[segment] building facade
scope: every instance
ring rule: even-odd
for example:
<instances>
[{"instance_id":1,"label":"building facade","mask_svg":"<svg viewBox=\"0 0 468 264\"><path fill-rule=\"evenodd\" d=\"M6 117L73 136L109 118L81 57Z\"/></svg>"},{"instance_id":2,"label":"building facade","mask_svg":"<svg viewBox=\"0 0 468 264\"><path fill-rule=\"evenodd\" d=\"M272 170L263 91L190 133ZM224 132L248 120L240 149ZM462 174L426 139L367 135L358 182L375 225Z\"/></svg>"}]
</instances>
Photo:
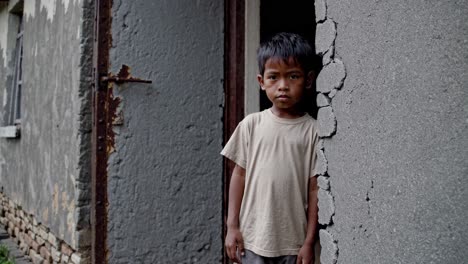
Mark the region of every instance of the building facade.
<instances>
[{"instance_id":1,"label":"building facade","mask_svg":"<svg viewBox=\"0 0 468 264\"><path fill-rule=\"evenodd\" d=\"M337 1L333 0L293 1L285 7L284 1L240 1L230 0L182 1L0 0L0 179L1 195L0 220L25 253L37 263L227 263L223 251L223 236L231 164L221 158L218 152L244 115L267 107L255 81L256 72L255 51L261 41L278 31L295 31L309 39L322 59L323 66L316 83L317 99L311 102L320 125L319 168L320 263L463 263L468 257L464 250L468 245L468 161L467 58L468 26L464 21L468 13L468 5L463 1Z\"/></svg>"}]
</instances>

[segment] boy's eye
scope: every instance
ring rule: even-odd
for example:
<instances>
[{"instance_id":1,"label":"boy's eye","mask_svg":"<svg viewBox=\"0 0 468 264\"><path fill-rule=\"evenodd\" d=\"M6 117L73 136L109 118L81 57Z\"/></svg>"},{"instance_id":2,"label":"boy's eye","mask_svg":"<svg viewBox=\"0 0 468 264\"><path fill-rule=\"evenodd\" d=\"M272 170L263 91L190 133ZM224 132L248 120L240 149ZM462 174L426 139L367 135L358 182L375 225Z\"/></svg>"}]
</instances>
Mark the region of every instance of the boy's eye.
<instances>
[{"instance_id":1,"label":"boy's eye","mask_svg":"<svg viewBox=\"0 0 468 264\"><path fill-rule=\"evenodd\" d=\"M292 79L298 79L301 77L298 75L294 74L289 77Z\"/></svg>"},{"instance_id":2,"label":"boy's eye","mask_svg":"<svg viewBox=\"0 0 468 264\"><path fill-rule=\"evenodd\" d=\"M268 77L267 75L267 79L272 80L276 80L276 76L274 75L269 75Z\"/></svg>"}]
</instances>

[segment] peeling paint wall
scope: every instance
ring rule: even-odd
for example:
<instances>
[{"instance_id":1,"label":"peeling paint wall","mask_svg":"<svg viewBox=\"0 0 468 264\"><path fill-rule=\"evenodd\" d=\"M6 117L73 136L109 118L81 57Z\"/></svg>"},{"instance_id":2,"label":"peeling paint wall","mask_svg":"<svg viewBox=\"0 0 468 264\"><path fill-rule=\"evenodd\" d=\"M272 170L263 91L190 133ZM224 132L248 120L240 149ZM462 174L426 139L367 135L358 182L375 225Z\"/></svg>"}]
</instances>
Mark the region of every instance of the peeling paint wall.
<instances>
[{"instance_id":1,"label":"peeling paint wall","mask_svg":"<svg viewBox=\"0 0 468 264\"><path fill-rule=\"evenodd\" d=\"M323 141L319 155L320 165L319 222L327 227L320 231L323 263L464 263L468 258L468 202L468 97L467 93L468 69L468 25L466 21L468 5L465 1L382 1L316 0L317 34L316 51L323 55L324 67L317 80L317 89L320 93L317 99L320 109L318 115Z\"/></svg>"},{"instance_id":2,"label":"peeling paint wall","mask_svg":"<svg viewBox=\"0 0 468 264\"><path fill-rule=\"evenodd\" d=\"M8 25L9 27L8 3L0 3L0 32L3 32L3 34L0 34L0 48L1 52L0 55L2 56L3 62L0 66L1 67L7 67L8 58L7 54L8 46ZM6 68L2 68L2 70L0 74L5 75L6 73ZM3 78L7 78L2 76L2 83L4 82Z\"/></svg>"},{"instance_id":3,"label":"peeling paint wall","mask_svg":"<svg viewBox=\"0 0 468 264\"><path fill-rule=\"evenodd\" d=\"M50 228L54 235L76 248L88 246L89 234L89 203L90 165L89 158L91 121L90 92L90 77L92 73L92 41L94 10L91 1L42 1L24 0L24 26L23 83L21 101L21 137L17 139L0 138L0 184L5 194L25 211L31 214L46 227ZM3 98L7 85L4 76L0 76L0 98ZM6 68L1 68L2 75L6 72L12 74L11 64ZM3 51L0 55L0 67L6 64ZM3 8L0 15L10 15ZM1 108L2 115L6 109Z\"/></svg>"},{"instance_id":4,"label":"peeling paint wall","mask_svg":"<svg viewBox=\"0 0 468 264\"><path fill-rule=\"evenodd\" d=\"M146 1L114 1L112 15L111 71L115 75L123 64L130 66L133 77L153 80L152 84L133 83L114 85L114 96L120 98L120 109L123 122L115 124L115 149L110 158L108 169L109 222L108 227L109 263L219 263L222 255L222 160L219 154L222 145L223 63L223 2L215 0L203 1Z\"/></svg>"}]
</instances>

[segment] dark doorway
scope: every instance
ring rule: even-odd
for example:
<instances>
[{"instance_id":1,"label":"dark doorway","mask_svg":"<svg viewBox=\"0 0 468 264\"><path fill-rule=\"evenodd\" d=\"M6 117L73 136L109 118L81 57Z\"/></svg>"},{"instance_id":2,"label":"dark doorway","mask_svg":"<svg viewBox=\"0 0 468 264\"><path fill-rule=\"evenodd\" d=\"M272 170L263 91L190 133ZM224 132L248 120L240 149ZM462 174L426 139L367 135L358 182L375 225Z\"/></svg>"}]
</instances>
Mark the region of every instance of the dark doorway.
<instances>
[{"instance_id":1,"label":"dark doorway","mask_svg":"<svg viewBox=\"0 0 468 264\"><path fill-rule=\"evenodd\" d=\"M260 41L262 42L267 40L279 32L290 32L298 34L307 39L314 49L315 37L315 29L316 25L315 20L315 16L314 1L310 0L292 0L287 2L278 0L261 0L260 5ZM306 109L315 119L317 111L315 96L315 86L313 90L308 96L306 105ZM260 98L260 111L271 107L271 103L266 96L265 92L261 91Z\"/></svg>"}]
</instances>

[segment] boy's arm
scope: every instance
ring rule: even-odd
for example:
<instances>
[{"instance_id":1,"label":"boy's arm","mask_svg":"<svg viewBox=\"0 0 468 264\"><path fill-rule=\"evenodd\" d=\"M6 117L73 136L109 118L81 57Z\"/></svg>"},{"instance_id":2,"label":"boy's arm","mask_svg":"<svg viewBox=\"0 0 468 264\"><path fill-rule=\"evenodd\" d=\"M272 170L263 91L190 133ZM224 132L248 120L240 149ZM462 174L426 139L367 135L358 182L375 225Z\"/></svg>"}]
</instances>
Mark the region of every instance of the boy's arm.
<instances>
[{"instance_id":1,"label":"boy's arm","mask_svg":"<svg viewBox=\"0 0 468 264\"><path fill-rule=\"evenodd\" d=\"M242 255L244 250L243 239L242 235L239 228L239 219L240 209L243 197L244 192L245 180L245 169L236 164L232 174L229 190L228 215L227 222L227 233L225 243L226 251L230 259L238 263L242 263L237 253L237 249Z\"/></svg>"},{"instance_id":2,"label":"boy's arm","mask_svg":"<svg viewBox=\"0 0 468 264\"><path fill-rule=\"evenodd\" d=\"M306 238L302 247L299 252L297 260L297 264L307 264L314 263L315 256L314 251L314 244L315 242L318 223L318 190L317 177L315 176L309 178L308 195L307 225L307 231Z\"/></svg>"}]
</instances>

